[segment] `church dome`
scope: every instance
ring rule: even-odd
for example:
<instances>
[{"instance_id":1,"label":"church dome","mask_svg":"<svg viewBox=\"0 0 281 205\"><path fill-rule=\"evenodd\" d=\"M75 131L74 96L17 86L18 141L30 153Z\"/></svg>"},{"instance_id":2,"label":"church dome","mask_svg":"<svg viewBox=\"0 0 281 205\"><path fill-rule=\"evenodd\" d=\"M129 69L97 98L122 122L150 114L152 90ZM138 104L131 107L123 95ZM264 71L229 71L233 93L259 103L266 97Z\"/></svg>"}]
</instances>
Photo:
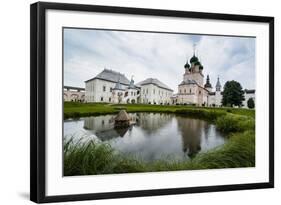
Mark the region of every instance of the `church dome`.
<instances>
[{"instance_id":1,"label":"church dome","mask_svg":"<svg viewBox=\"0 0 281 205\"><path fill-rule=\"evenodd\" d=\"M199 61L197 57L194 55L193 56L190 60L190 63L194 63Z\"/></svg>"},{"instance_id":2,"label":"church dome","mask_svg":"<svg viewBox=\"0 0 281 205\"><path fill-rule=\"evenodd\" d=\"M201 63L198 61L194 63L194 65L198 65L201 66Z\"/></svg>"},{"instance_id":3,"label":"church dome","mask_svg":"<svg viewBox=\"0 0 281 205\"><path fill-rule=\"evenodd\" d=\"M200 65L199 68L201 70L203 70L204 66L203 68L203 65Z\"/></svg>"},{"instance_id":4,"label":"church dome","mask_svg":"<svg viewBox=\"0 0 281 205\"><path fill-rule=\"evenodd\" d=\"M186 64L185 63L184 68L190 68L190 66L187 61Z\"/></svg>"},{"instance_id":5,"label":"church dome","mask_svg":"<svg viewBox=\"0 0 281 205\"><path fill-rule=\"evenodd\" d=\"M207 75L206 84L203 86L206 88L212 88L212 84L211 86L209 75Z\"/></svg>"}]
</instances>

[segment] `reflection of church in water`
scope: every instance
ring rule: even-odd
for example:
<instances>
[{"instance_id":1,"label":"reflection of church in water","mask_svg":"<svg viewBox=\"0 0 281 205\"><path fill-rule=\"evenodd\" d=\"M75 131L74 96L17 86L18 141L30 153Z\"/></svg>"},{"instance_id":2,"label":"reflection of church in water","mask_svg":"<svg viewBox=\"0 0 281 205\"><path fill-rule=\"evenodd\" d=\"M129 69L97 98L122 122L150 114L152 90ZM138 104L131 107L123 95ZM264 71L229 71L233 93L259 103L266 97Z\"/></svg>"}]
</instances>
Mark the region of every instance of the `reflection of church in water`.
<instances>
[{"instance_id":1,"label":"reflection of church in water","mask_svg":"<svg viewBox=\"0 0 281 205\"><path fill-rule=\"evenodd\" d=\"M183 152L188 154L189 158L194 156L199 152L201 151L201 140L202 132L205 133L203 136L208 136L206 132L208 131L209 125L206 121L196 119L192 119L183 117L178 117L177 124L178 122L178 127L181 133L182 139L182 144Z\"/></svg>"},{"instance_id":2,"label":"reflection of church in water","mask_svg":"<svg viewBox=\"0 0 281 205\"><path fill-rule=\"evenodd\" d=\"M153 136L153 134L157 134L157 131L164 127L173 120L175 120L176 126L181 138L182 147L182 151L190 157L193 157L202 150L202 144L208 142L208 138L210 130L210 124L202 120L194 119L162 113L135 113L129 115L136 123L132 126L127 127L123 128L114 128L114 115L109 115L93 117L86 118L84 121L84 128L89 131L93 132L96 137L102 141L107 141L116 138L121 137L125 137L130 136L130 132L132 131L133 127L140 128L147 133L147 136ZM175 136L170 137L176 137L176 133Z\"/></svg>"}]
</instances>

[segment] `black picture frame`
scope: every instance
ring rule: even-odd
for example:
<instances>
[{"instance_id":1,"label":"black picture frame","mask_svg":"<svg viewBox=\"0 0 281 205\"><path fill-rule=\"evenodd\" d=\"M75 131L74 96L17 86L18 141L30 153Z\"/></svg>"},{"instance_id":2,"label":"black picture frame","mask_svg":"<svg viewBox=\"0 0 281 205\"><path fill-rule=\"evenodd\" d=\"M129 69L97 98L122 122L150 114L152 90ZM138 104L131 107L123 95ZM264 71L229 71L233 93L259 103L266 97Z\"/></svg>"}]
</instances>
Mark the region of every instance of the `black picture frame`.
<instances>
[{"instance_id":1,"label":"black picture frame","mask_svg":"<svg viewBox=\"0 0 281 205\"><path fill-rule=\"evenodd\" d=\"M162 10L138 8L117 7L90 5L75 4L55 3L39 2L31 5L30 10L30 199L35 202L39 203L84 200L91 200L115 198L148 196L193 193L252 189L269 188L274 188L274 18L262 16L236 15L212 13L194 12L167 10ZM192 19L207 19L237 21L258 22L267 23L269 26L269 75L269 134L269 181L261 183L237 184L213 186L162 189L113 192L67 195L51 196L46 196L45 187L46 183L45 179L46 173L45 156L46 136L45 120L46 112L46 100L45 91L46 87L45 76L46 71L45 64L45 38L46 32L45 28L46 22L46 10L49 9L57 10L78 11L125 14L132 15L145 15L165 17L194 18Z\"/></svg>"}]
</instances>

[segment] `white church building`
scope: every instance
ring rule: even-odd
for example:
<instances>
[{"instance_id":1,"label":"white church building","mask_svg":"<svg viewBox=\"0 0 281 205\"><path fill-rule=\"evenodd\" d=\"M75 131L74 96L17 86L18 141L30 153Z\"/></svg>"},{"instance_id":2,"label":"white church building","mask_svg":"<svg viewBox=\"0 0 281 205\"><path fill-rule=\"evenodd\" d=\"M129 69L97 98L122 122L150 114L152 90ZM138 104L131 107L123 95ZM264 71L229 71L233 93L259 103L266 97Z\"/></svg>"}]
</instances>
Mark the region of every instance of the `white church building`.
<instances>
[{"instance_id":1,"label":"white church building","mask_svg":"<svg viewBox=\"0 0 281 205\"><path fill-rule=\"evenodd\" d=\"M205 85L204 83L203 66L200 61L198 57L197 58L194 53L190 60L185 63L184 67L184 71L183 78L182 82L178 86L178 93L172 96L172 104L181 104L186 105L191 104L199 106L206 106L219 107L223 104L221 102L222 100L222 96L223 92L219 77L218 76L214 92L211 84L209 74L207 76ZM245 89L244 94L245 99L243 102L243 107L247 107L247 102L251 97L255 102L255 90L249 90Z\"/></svg>"}]
</instances>

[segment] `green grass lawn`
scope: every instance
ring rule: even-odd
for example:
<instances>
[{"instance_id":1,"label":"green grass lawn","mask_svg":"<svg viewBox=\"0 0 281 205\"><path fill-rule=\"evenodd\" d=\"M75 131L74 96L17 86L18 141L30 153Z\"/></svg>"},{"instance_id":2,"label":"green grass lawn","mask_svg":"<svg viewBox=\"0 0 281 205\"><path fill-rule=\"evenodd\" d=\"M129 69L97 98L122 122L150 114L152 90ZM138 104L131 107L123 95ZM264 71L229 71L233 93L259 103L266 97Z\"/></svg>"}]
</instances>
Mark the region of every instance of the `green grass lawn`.
<instances>
[{"instance_id":1,"label":"green grass lawn","mask_svg":"<svg viewBox=\"0 0 281 205\"><path fill-rule=\"evenodd\" d=\"M134 104L126 105L119 105L95 103L88 104L72 103L68 102L64 104L64 114L65 118L115 113L124 108L128 112L159 112L174 113L190 117L204 119L210 121L216 124L217 128L226 134L229 139L224 145L208 151L200 153L195 157L186 161L164 160L166 159L150 162L146 162L133 156L129 156L119 153L107 144L93 141L89 142L75 142L71 140L64 142L64 176L124 173L145 172L163 171L186 170L207 169L245 167L251 167L255 166L255 111L247 109L225 108L209 108L185 106L138 105Z\"/></svg>"},{"instance_id":2,"label":"green grass lawn","mask_svg":"<svg viewBox=\"0 0 281 205\"><path fill-rule=\"evenodd\" d=\"M210 112L214 111L223 113L227 112L235 114L243 115L253 117L255 116L255 110L246 109L240 108L213 108L189 106L177 105L170 106L160 105L136 104L118 104L96 103L84 103L68 102L64 102L64 118L74 118L86 116L93 116L97 115L106 114L118 113L121 109L125 109L128 112L160 112L173 113L188 112L188 111L192 112L196 112L196 110Z\"/></svg>"}]
</instances>

